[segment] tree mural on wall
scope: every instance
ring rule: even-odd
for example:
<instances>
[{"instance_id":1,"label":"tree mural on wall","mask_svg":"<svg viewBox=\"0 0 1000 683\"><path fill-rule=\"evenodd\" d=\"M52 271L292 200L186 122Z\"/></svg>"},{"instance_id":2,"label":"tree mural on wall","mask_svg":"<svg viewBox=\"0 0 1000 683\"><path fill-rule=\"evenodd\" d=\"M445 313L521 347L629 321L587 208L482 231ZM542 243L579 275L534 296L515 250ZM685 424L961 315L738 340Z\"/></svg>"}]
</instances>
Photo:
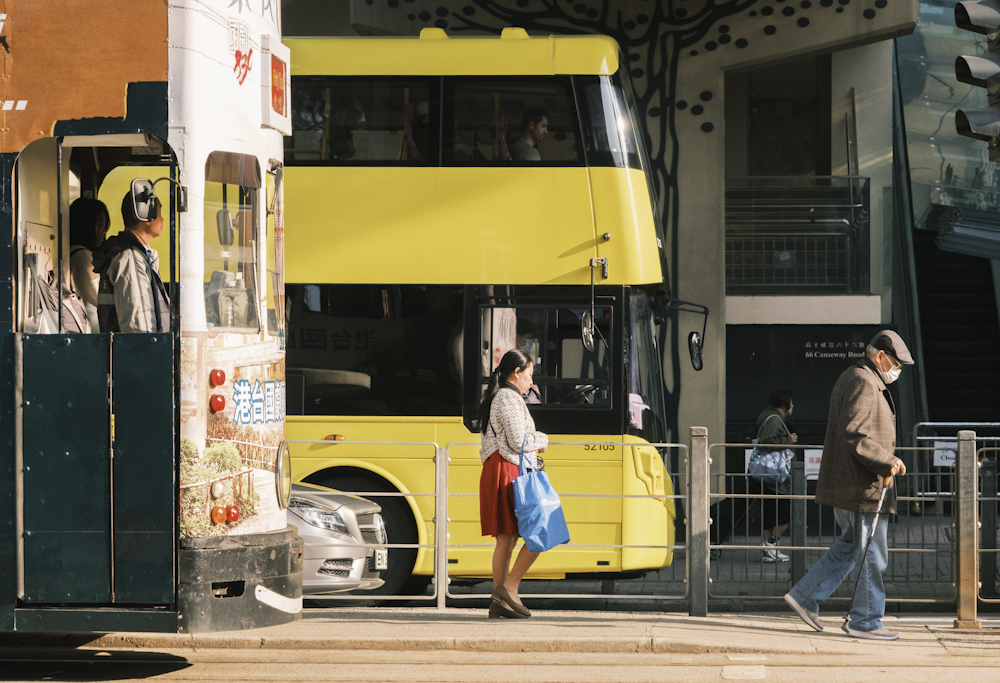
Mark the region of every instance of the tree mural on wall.
<instances>
[{"instance_id":1,"label":"tree mural on wall","mask_svg":"<svg viewBox=\"0 0 1000 683\"><path fill-rule=\"evenodd\" d=\"M786 31L817 30L838 16L872 20L894 0L667 0L353 0L359 5L369 5L375 13L393 15L391 32L416 33L423 27L434 26L456 33L467 32L499 33L503 26L519 26L537 34L601 33L613 37L622 47L636 95L640 118L648 144L655 187L658 192L671 259L671 290L680 297L685 294L677 289L677 267L679 210L678 181L680 149L676 123L681 116L704 117L698 129L702 135L718 135L722 128L708 119L705 104L717 94L703 88L690 103L678 98L678 67L681 60L696 58L723 48L739 51L748 47L751 40L773 40L787 35ZM663 329L662 348L668 355L673 384L667 386L668 421L676 438L681 363L677 312L672 313ZM682 83L684 91L698 90L696 83ZM783 50L777 39L776 54Z\"/></svg>"}]
</instances>

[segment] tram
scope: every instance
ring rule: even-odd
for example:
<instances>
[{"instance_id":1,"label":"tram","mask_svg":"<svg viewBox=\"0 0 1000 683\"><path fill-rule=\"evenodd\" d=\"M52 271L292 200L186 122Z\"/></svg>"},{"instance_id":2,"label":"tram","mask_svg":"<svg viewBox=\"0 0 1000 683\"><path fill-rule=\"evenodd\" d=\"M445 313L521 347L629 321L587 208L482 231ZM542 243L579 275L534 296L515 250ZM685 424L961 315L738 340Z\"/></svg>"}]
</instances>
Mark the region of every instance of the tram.
<instances>
[{"instance_id":1,"label":"tram","mask_svg":"<svg viewBox=\"0 0 1000 683\"><path fill-rule=\"evenodd\" d=\"M11 238L0 259L0 484L7 522L0 527L0 631L145 631L193 633L280 624L301 617L302 542L285 520L291 475L284 435L283 135L290 132L289 50L280 43L280 3L234 3L227 0L131 0L125 4L35 0L13 4L0 17L0 41L5 69L0 146L0 216Z\"/></svg>"},{"instance_id":2,"label":"tram","mask_svg":"<svg viewBox=\"0 0 1000 683\"><path fill-rule=\"evenodd\" d=\"M673 487L657 445L667 434L662 370L656 328L662 306L669 300L662 229L627 72L617 43L604 35L531 37L521 28L508 28L498 37L455 38L430 27L414 38L285 39L292 52L292 135L286 138L287 213L297 230L288 236L286 297L289 309L287 420L294 480L362 493L381 504L389 544L433 544L434 449L402 442L449 444L478 443L477 408L489 375L506 351L522 347L536 360L530 408L537 426L558 443L544 454L551 479L563 498L573 543L542 554L529 577L632 577L670 564L675 533ZM490 577L492 545L480 535L478 499L479 445L449 447L448 571L455 578ZM426 547L390 548L384 593L419 590L433 572L434 556Z\"/></svg>"}]
</instances>

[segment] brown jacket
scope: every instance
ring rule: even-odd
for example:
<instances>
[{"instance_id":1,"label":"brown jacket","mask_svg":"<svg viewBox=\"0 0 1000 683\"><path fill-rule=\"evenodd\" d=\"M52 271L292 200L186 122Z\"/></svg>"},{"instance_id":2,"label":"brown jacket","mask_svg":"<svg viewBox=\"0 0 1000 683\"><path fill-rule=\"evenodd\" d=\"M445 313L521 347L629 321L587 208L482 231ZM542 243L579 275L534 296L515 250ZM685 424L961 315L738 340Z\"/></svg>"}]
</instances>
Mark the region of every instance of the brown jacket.
<instances>
[{"instance_id":1,"label":"brown jacket","mask_svg":"<svg viewBox=\"0 0 1000 683\"><path fill-rule=\"evenodd\" d=\"M875 512L881 491L883 477L888 476L897 458L894 454L896 435L894 405L884 383L869 359L863 359L843 372L834 387L831 397L823 453L817 487L816 502L854 512ZM891 483L881 512L888 513L895 512L895 492Z\"/></svg>"}]
</instances>

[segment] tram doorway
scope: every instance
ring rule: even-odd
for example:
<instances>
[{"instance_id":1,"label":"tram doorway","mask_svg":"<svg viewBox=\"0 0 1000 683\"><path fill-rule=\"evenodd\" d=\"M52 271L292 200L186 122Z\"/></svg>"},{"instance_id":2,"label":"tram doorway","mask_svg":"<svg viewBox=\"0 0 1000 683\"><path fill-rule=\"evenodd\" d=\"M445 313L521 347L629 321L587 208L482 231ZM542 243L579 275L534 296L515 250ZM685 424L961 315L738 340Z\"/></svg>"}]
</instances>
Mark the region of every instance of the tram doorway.
<instances>
[{"instance_id":1,"label":"tram doorway","mask_svg":"<svg viewBox=\"0 0 1000 683\"><path fill-rule=\"evenodd\" d=\"M133 169L142 178L155 166L161 177L176 177L176 159L166 143L156 137L140 134L45 138L26 146L15 165L14 380L17 598L21 608L84 605L167 606L176 603L176 423L177 401L176 306L171 307L168 332L104 332L91 323L94 311L81 295L85 285L73 260L80 247L75 226L71 232L71 204L80 198L94 201L113 185L119 203L127 193ZM170 301L176 299L177 195L160 184L164 237L151 245L160 255L159 273ZM108 227L121 223L119 204L109 202L101 220Z\"/></svg>"}]
</instances>

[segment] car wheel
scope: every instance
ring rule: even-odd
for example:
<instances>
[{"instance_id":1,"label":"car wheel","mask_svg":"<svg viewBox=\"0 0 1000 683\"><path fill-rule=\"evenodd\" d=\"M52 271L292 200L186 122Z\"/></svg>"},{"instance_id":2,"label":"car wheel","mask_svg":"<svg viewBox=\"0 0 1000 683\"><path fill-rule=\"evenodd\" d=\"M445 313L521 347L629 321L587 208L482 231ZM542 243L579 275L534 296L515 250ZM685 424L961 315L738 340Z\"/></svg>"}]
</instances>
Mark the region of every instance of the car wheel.
<instances>
[{"instance_id":1,"label":"car wheel","mask_svg":"<svg viewBox=\"0 0 1000 683\"><path fill-rule=\"evenodd\" d=\"M387 543L416 544L418 541L415 522L406 500L401 497L386 497L374 495L364 495L363 497L379 505L382 509L381 514L385 527ZM380 573L384 584L376 589L351 593L359 595L390 595L405 594L408 583L411 577L417 554L417 548L388 548L388 569ZM396 492L394 488L383 482L378 482L358 477L333 477L324 481L321 485L347 492L364 492L373 491Z\"/></svg>"}]
</instances>

